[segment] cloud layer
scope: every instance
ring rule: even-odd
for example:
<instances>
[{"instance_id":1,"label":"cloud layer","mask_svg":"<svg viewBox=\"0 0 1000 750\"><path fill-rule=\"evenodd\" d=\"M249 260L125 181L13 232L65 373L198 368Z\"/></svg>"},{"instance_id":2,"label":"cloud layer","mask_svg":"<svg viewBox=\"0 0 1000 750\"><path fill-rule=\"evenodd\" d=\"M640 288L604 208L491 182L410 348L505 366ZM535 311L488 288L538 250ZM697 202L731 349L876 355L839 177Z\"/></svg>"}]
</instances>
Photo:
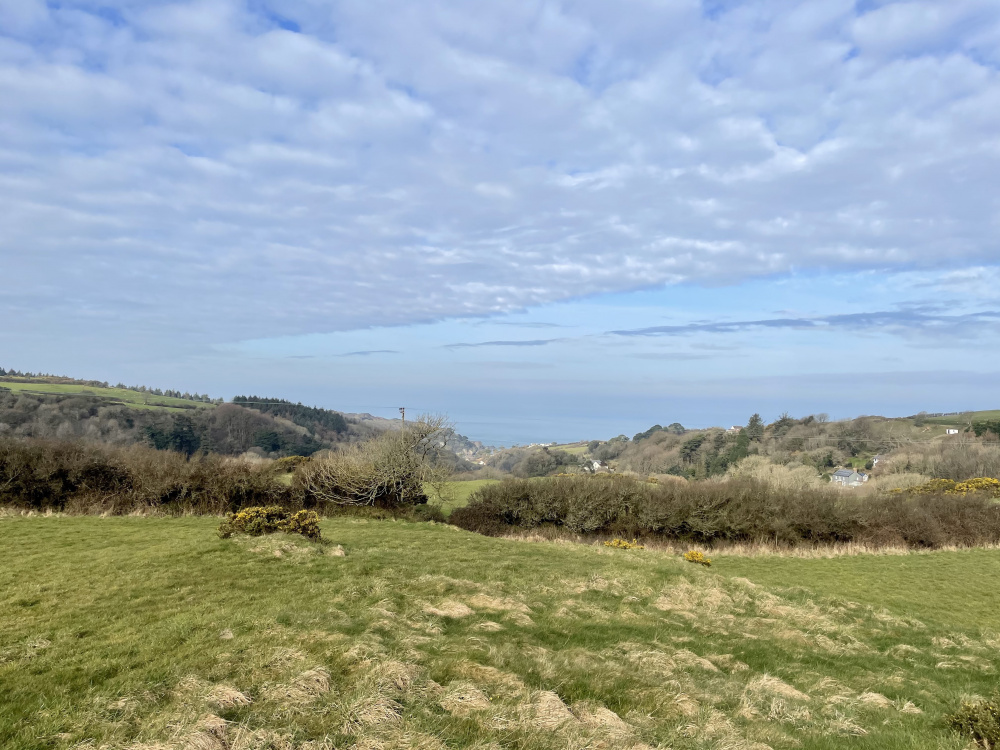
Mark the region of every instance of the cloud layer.
<instances>
[{"instance_id":1,"label":"cloud layer","mask_svg":"<svg viewBox=\"0 0 1000 750\"><path fill-rule=\"evenodd\" d=\"M996 173L1000 172L1000 6L991 0L955 3L751 0L747 2L597 2L534 3L366 0L342 2L69 2L49 6L39 0L0 0L0 259L0 313L43 331L122 330L139 340L166 332L213 342L495 314L574 297L687 281L710 285L810 269L942 269L950 272L998 261Z\"/></svg>"}]
</instances>

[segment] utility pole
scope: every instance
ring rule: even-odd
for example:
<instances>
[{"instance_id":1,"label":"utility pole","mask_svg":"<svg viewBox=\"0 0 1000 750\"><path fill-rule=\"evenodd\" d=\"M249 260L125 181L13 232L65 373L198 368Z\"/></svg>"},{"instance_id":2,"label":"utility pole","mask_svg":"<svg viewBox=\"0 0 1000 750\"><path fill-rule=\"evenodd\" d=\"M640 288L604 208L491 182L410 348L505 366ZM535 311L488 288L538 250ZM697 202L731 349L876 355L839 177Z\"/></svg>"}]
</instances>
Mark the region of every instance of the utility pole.
<instances>
[{"instance_id":1,"label":"utility pole","mask_svg":"<svg viewBox=\"0 0 1000 750\"><path fill-rule=\"evenodd\" d=\"M399 411L401 415L402 422L405 423L405 407L399 407Z\"/></svg>"}]
</instances>

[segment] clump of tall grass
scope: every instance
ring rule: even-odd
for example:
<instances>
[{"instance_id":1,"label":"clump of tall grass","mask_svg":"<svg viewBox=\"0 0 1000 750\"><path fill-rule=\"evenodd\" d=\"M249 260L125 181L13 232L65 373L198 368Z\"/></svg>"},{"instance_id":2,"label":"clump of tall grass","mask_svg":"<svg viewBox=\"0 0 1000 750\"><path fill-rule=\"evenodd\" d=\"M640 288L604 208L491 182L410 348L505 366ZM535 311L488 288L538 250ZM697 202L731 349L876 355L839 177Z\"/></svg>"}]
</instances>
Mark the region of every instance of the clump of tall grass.
<instances>
[{"instance_id":1,"label":"clump of tall grass","mask_svg":"<svg viewBox=\"0 0 1000 750\"><path fill-rule=\"evenodd\" d=\"M569 534L655 540L683 540L704 545L742 543L788 546L856 543L878 547L935 548L945 546L973 546L1000 542L1000 505L984 494L874 495L842 491L829 487L781 488L753 478L733 478L721 481L656 485L622 476L600 476L506 481L479 489L466 507L454 510L449 520L462 528L496 536L535 530Z\"/></svg>"}]
</instances>

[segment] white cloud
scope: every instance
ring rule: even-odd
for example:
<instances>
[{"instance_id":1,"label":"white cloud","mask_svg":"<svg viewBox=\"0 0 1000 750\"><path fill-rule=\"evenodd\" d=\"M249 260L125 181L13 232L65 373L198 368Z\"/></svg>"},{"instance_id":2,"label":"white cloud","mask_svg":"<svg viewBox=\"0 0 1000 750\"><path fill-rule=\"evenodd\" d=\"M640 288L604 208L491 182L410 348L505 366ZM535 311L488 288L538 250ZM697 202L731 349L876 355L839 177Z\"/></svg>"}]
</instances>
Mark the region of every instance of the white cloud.
<instances>
[{"instance_id":1,"label":"white cloud","mask_svg":"<svg viewBox=\"0 0 1000 750\"><path fill-rule=\"evenodd\" d=\"M110 10L83 1L58 6L0 3L0 197L4 210L0 312L70 317L78 309L91 310L90 327L123 315L138 331L169 325L180 334L216 341L492 314L548 302L685 280L713 284L790 271L850 267L886 269L975 267L997 263L995 179L1000 163L1000 79L983 51L1000 26L994 3L885 3L859 17L848 0L796 4L758 0L709 17L696 2L610 4L586 0L557 4L349 2L332 6L304 1L272 6L234 2L122 3Z\"/></svg>"}]
</instances>

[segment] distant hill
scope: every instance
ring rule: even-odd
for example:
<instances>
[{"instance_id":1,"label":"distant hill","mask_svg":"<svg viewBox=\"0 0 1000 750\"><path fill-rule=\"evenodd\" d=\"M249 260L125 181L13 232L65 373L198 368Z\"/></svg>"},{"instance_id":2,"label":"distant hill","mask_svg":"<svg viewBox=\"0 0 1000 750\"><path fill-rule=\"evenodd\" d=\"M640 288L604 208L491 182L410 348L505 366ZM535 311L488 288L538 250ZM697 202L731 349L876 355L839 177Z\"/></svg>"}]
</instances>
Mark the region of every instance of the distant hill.
<instances>
[{"instance_id":1,"label":"distant hill","mask_svg":"<svg viewBox=\"0 0 1000 750\"><path fill-rule=\"evenodd\" d=\"M335 411L305 406L280 399L243 397L235 404L207 396L143 387L111 386L107 383L57 376L5 371L0 376L0 435L63 439L84 438L119 444L144 443L160 449L170 449L189 454L205 450L234 456L249 451L269 456L308 455L341 443L366 439L378 431L373 426L356 422Z\"/></svg>"}]
</instances>

